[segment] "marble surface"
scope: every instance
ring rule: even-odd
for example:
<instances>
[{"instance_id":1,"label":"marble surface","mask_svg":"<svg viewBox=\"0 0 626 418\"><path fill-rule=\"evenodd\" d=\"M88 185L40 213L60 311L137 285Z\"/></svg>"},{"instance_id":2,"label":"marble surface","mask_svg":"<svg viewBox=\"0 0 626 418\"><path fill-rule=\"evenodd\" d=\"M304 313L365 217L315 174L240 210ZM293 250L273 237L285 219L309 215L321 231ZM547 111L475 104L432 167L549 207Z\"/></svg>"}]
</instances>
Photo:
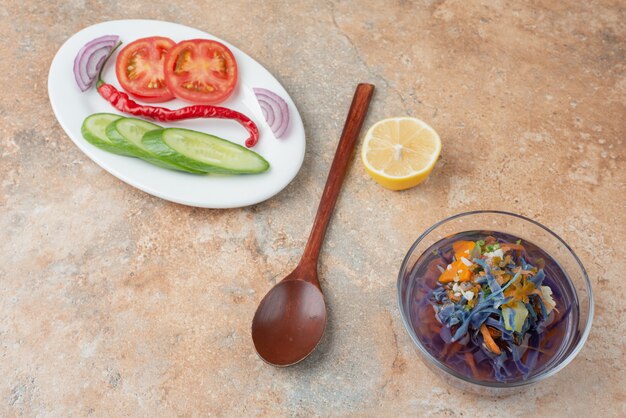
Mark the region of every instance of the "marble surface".
<instances>
[{"instance_id":1,"label":"marble surface","mask_svg":"<svg viewBox=\"0 0 626 418\"><path fill-rule=\"evenodd\" d=\"M61 1L7 0L0 3L0 30L4 51L0 67L0 416L9 416L525 416L625 416L626 406L623 245L626 240L626 144L626 9L623 1L369 1L280 2L276 1ZM169 203L129 187L98 167L76 148L55 120L46 93L48 67L56 50L72 34L91 23L120 18L152 18L178 22L208 31L237 45L272 71L290 92L303 117L308 138L305 164L294 182L275 198L253 207L234 210L202 210ZM510 210L534 218L555 230L575 249L590 273L596 300L596 316L589 341L573 363L553 377L510 399L482 399L443 384L417 359L395 303L396 275L405 252L420 233L446 215L484 208ZM351 167L321 255L320 273L329 308L329 325L323 342L309 360L288 369L269 368L255 354L249 335L252 313L267 290L298 261L309 230L354 88L362 80L378 87L366 125L388 116L411 115L424 119L440 133L445 148L429 181L405 193L384 190L368 177L358 159Z\"/></svg>"}]
</instances>

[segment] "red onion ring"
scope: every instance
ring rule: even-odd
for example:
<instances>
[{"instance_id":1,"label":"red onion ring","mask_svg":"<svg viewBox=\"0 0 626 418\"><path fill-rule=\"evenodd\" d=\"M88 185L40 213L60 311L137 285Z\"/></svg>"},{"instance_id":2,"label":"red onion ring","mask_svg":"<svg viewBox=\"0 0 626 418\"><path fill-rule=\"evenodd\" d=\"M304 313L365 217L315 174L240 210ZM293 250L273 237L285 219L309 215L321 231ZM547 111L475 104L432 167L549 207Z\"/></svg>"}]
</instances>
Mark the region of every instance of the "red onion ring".
<instances>
[{"instance_id":1,"label":"red onion ring","mask_svg":"<svg viewBox=\"0 0 626 418\"><path fill-rule=\"evenodd\" d=\"M290 114L288 105L285 100L273 92L269 90L261 88L254 88L253 90L256 96L265 119L275 136L278 138L282 137L285 133L289 125L290 119Z\"/></svg>"},{"instance_id":2,"label":"red onion ring","mask_svg":"<svg viewBox=\"0 0 626 418\"><path fill-rule=\"evenodd\" d=\"M94 83L97 77L98 73L102 67L106 58L110 53L120 38L115 35L105 35L89 42L82 47L75 58L74 63L73 70L76 81L79 87L83 92L89 89Z\"/></svg>"}]
</instances>

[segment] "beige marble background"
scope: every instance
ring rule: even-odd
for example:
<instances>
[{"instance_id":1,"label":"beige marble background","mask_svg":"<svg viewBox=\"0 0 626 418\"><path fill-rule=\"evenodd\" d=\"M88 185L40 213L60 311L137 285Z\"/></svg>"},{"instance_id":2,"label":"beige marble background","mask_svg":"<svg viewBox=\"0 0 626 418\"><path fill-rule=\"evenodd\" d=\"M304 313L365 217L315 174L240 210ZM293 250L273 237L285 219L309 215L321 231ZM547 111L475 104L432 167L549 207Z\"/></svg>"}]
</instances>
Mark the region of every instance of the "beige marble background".
<instances>
[{"instance_id":1,"label":"beige marble background","mask_svg":"<svg viewBox=\"0 0 626 418\"><path fill-rule=\"evenodd\" d=\"M506 416L626 416L625 339L625 262L626 7L623 1L318 1L314 2L244 1L61 1L7 0L0 3L0 34L3 44L0 77L0 416L9 416ZM197 27L234 43L272 71L291 93L304 119L308 142L304 166L293 183L272 200L244 210L202 210L169 203L134 189L100 169L74 146L53 117L46 91L48 69L54 53L69 36L88 25L117 18L157 18ZM443 384L417 359L395 305L395 281L401 260L414 239L431 224L450 214L481 208L510 210L536 219L558 232L578 253L590 273L596 300L596 316L589 341L576 360L559 374L511 399L481 399ZM288 370L268 367L255 355L248 330L256 305L277 279L293 268L302 251L356 82L376 83L377 91L366 125L388 116L415 115L427 121L439 131L444 145L443 155L428 183L401 193L384 190L367 177L359 161L352 165L322 252L320 272L330 311L328 331L315 355Z\"/></svg>"}]
</instances>

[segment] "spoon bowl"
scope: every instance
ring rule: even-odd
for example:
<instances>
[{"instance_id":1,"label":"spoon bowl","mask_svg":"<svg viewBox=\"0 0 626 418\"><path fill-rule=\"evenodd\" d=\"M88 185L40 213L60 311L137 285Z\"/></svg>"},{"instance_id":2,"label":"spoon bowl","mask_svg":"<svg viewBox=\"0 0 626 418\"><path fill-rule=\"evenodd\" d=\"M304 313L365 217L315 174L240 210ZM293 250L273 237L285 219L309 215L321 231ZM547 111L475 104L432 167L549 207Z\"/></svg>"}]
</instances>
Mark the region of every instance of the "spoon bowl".
<instances>
[{"instance_id":1,"label":"spoon bowl","mask_svg":"<svg viewBox=\"0 0 626 418\"><path fill-rule=\"evenodd\" d=\"M327 318L324 297L319 288L313 284L303 280L293 279L282 281L269 292L261 302L257 310L252 323L252 336L256 351L266 362L280 367L292 365L306 358L315 348L323 336Z\"/></svg>"}]
</instances>

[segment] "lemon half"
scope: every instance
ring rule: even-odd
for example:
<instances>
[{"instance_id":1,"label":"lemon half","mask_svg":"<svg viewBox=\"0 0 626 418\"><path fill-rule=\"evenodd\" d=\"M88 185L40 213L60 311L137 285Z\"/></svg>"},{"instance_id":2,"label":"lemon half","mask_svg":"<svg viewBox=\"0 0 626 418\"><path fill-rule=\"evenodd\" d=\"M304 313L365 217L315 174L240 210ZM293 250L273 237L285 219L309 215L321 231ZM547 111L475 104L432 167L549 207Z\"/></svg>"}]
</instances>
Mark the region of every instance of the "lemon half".
<instances>
[{"instance_id":1,"label":"lemon half","mask_svg":"<svg viewBox=\"0 0 626 418\"><path fill-rule=\"evenodd\" d=\"M373 125L366 134L362 148L362 160L366 170L373 179L386 188L393 190L404 190L415 186L425 180L432 170L441 152L441 142L438 134L426 123L416 118L408 117L397 117L382 120Z\"/></svg>"}]
</instances>

